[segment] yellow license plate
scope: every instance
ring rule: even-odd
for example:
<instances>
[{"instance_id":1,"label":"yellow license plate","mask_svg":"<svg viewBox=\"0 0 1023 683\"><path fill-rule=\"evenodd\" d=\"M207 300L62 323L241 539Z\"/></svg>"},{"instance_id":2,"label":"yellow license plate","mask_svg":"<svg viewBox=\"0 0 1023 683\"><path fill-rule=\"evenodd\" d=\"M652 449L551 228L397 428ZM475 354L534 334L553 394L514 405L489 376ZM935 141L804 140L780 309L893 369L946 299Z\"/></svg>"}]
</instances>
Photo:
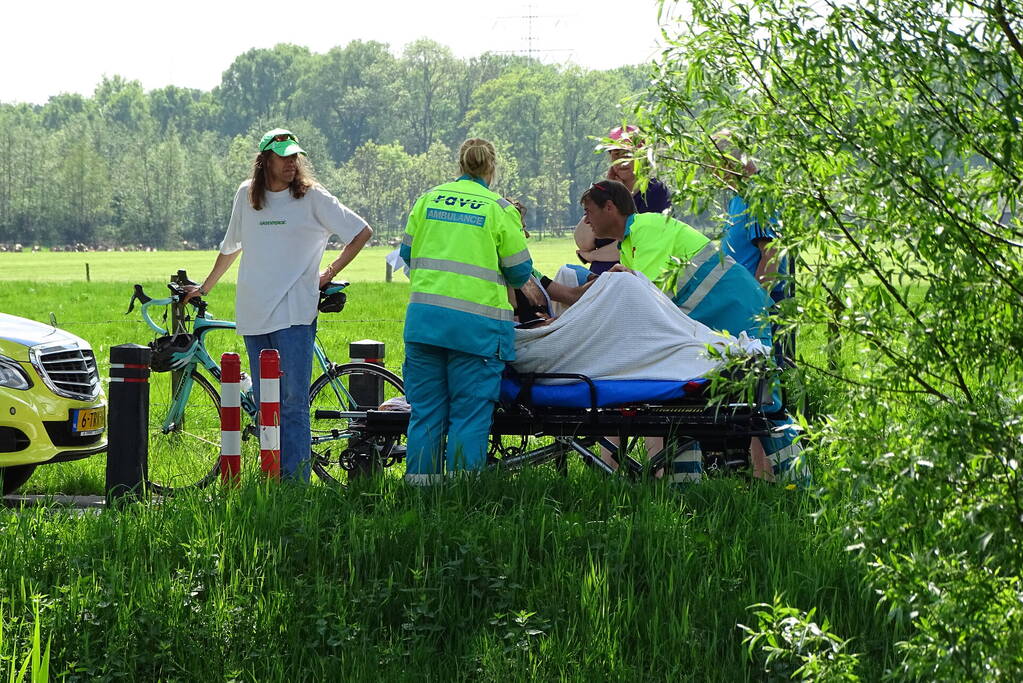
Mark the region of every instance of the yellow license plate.
<instances>
[{"instance_id":1,"label":"yellow license plate","mask_svg":"<svg viewBox=\"0 0 1023 683\"><path fill-rule=\"evenodd\" d=\"M101 406L96 408L82 409L74 410L73 415L72 430L76 433L85 435L101 433L104 429L106 424L106 408Z\"/></svg>"}]
</instances>

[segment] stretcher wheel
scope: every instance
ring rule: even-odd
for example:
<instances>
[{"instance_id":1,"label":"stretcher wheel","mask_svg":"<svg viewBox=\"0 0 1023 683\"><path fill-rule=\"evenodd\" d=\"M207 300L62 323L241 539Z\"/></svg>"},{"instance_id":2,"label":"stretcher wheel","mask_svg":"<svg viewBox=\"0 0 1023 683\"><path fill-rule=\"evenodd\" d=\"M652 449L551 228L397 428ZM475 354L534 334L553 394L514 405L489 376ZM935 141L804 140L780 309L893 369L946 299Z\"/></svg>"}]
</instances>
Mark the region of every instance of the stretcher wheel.
<instances>
[{"instance_id":1,"label":"stretcher wheel","mask_svg":"<svg viewBox=\"0 0 1023 683\"><path fill-rule=\"evenodd\" d=\"M487 457L488 464L495 464L510 458L523 455L528 447L529 437L525 435L504 436L495 434L491 434L490 439L490 445Z\"/></svg>"},{"instance_id":2,"label":"stretcher wheel","mask_svg":"<svg viewBox=\"0 0 1023 683\"><path fill-rule=\"evenodd\" d=\"M404 395L402 379L382 366L366 363L349 363L331 368L330 372L322 375L314 382L310 390L310 424L312 440L313 470L325 481L343 484L356 477L379 473L386 469L402 470L406 448L394 437L367 435L364 420L324 418L317 417L317 411L332 412L352 412L360 409L353 398L352 379L365 385L369 379L378 379L382 388L384 401Z\"/></svg>"}]
</instances>

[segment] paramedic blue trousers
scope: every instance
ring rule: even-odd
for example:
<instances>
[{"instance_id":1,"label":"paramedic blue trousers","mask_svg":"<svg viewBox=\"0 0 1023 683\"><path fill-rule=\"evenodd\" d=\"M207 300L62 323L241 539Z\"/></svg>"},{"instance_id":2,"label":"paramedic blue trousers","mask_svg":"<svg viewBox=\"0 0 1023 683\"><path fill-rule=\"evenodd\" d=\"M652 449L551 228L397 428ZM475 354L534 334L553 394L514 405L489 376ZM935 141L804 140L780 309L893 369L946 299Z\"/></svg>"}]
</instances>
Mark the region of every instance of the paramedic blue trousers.
<instances>
[{"instance_id":1,"label":"paramedic blue trousers","mask_svg":"<svg viewBox=\"0 0 1023 683\"><path fill-rule=\"evenodd\" d=\"M773 346L770 326L757 318L766 314L772 302L756 279L743 267L738 265L730 258L715 257L707 259L690 273L688 279L680 281L673 301L689 316L715 330L726 330L734 336L744 331L752 338L757 338L768 347ZM776 381L772 394L772 405L764 407L764 412L775 415L769 421L774 430L771 437L760 437L765 453L773 467L775 475L783 481L808 484L808 471L800 455L801 449L795 439L798 434L792 419L784 413L780 391Z\"/></svg>"},{"instance_id":2,"label":"paramedic blue trousers","mask_svg":"<svg viewBox=\"0 0 1023 683\"><path fill-rule=\"evenodd\" d=\"M406 342L403 374L406 397L412 407L408 431L406 476L410 483L429 483L442 473L445 463L448 472L482 470L485 466L494 409L499 398L501 378L505 362L496 358L488 358L421 343Z\"/></svg>"}]
</instances>

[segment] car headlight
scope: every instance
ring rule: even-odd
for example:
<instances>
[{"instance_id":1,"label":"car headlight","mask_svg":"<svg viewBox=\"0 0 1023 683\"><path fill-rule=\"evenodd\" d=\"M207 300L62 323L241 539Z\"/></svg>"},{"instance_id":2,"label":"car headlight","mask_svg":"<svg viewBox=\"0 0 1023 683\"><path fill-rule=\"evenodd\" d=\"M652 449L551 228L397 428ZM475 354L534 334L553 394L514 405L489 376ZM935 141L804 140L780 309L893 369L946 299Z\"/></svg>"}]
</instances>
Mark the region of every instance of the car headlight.
<instances>
[{"instance_id":1,"label":"car headlight","mask_svg":"<svg viewBox=\"0 0 1023 683\"><path fill-rule=\"evenodd\" d=\"M31 383L17 362L4 356L0 356L0 387L5 387L14 389L25 390L31 388Z\"/></svg>"}]
</instances>

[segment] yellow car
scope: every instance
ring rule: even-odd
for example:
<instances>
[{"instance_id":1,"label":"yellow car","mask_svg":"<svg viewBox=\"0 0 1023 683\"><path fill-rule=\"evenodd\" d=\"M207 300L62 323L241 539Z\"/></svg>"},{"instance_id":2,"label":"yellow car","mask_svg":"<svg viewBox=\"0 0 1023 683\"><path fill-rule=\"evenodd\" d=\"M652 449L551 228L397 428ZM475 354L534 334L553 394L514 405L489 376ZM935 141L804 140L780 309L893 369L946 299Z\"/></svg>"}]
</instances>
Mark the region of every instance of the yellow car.
<instances>
[{"instance_id":1,"label":"yellow car","mask_svg":"<svg viewBox=\"0 0 1023 683\"><path fill-rule=\"evenodd\" d=\"M87 341L52 326L27 319L0 313L0 475L4 495L11 493L26 482L38 465L81 459L106 450L106 405L100 382L95 355Z\"/></svg>"}]
</instances>

